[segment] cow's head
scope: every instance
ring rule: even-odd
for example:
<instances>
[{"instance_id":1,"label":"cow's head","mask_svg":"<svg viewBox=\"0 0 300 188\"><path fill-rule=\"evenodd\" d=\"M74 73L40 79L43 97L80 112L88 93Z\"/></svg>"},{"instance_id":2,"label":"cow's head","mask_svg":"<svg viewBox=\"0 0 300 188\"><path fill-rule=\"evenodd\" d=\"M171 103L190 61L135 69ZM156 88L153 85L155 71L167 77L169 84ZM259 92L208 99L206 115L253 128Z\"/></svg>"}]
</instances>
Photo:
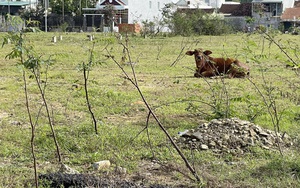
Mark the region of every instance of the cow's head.
<instances>
[{"instance_id":1,"label":"cow's head","mask_svg":"<svg viewBox=\"0 0 300 188\"><path fill-rule=\"evenodd\" d=\"M200 70L205 64L207 60L208 62L208 57L206 57L212 53L212 52L208 50L204 51L201 49L196 49L193 51L188 51L187 50L186 55L190 55L190 56L194 55L197 69Z\"/></svg>"}]
</instances>

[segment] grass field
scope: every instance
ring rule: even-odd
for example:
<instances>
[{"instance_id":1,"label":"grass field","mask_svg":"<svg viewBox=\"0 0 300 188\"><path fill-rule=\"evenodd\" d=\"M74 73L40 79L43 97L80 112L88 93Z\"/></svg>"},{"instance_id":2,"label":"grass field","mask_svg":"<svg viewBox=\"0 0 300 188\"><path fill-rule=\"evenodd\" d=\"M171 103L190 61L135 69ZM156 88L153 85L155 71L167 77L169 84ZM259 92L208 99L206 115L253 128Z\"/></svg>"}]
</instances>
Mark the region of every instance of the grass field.
<instances>
[{"instance_id":1,"label":"grass field","mask_svg":"<svg viewBox=\"0 0 300 188\"><path fill-rule=\"evenodd\" d=\"M174 185L183 184L198 187L300 187L300 152L299 148L300 126L300 72L286 66L293 60L299 65L300 41L298 36L277 34L271 35L273 41L267 40L265 34L241 34L222 36L174 37L143 38L135 36L128 36L128 57L120 43L126 44L125 37L120 41L112 34L93 33L96 39L90 42L86 33L26 33L25 38L26 44L31 46L44 60L50 57L55 61L47 70L45 65L41 67L41 79L46 86L45 96L48 103L61 152L63 162L82 173L103 174L93 170L92 163L102 160L110 160L114 166L120 166L127 169L126 178L143 177L146 181ZM130 61L132 62L138 85L146 100L169 133L174 138L179 131L196 128L199 123L217 118L234 117L250 121L264 128L274 130L274 123L271 118L278 115L280 131L285 132L295 140L294 147L283 151L283 156L277 151L253 148L251 153L240 156L227 155L217 156L208 151L199 151L181 150L192 164L202 179L202 184L198 185L186 176L193 178L182 160L152 117L148 123L149 136L152 147L150 147L146 130L139 134L146 125L148 111L137 90L131 83L112 59L107 57L109 53L120 64L130 77L134 78ZM30 187L34 185L33 165L30 146L31 129L25 104L24 85L21 68L16 59L5 58L11 51L14 45L8 44L1 48L0 63L0 187ZM52 137L39 91L31 73L27 72L27 84L29 96L29 104L34 122L37 121L35 142L38 173L52 172L57 170L58 162ZM195 63L193 57L186 56L185 52L196 48L208 49L213 52L212 56L234 57L248 64L251 70L249 79L210 79L194 78ZM86 104L83 71L78 68L89 60L92 48L94 65L89 72L88 87L91 106L97 120L99 135L95 134L92 118ZM153 159L165 165L167 169L154 170L149 169ZM55 43L51 41L53 35L63 37ZM1 40L8 34L0 33ZM229 160L233 162L230 166L224 162ZM146 177L147 172L152 173L151 177ZM281 50L274 42L280 44ZM109 173L114 171L112 166Z\"/></svg>"}]
</instances>

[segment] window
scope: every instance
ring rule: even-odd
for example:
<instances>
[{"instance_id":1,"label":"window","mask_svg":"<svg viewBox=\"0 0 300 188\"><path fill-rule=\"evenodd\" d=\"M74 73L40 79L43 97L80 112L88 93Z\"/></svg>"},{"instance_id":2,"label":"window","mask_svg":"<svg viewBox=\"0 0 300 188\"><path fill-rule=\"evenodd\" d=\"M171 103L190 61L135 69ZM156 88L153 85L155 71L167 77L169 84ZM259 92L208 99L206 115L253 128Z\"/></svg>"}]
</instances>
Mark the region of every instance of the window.
<instances>
[{"instance_id":1,"label":"window","mask_svg":"<svg viewBox=\"0 0 300 188\"><path fill-rule=\"evenodd\" d=\"M267 3L263 5L264 7L264 11L266 12L270 12L270 5L271 4Z\"/></svg>"},{"instance_id":2,"label":"window","mask_svg":"<svg viewBox=\"0 0 300 188\"><path fill-rule=\"evenodd\" d=\"M190 1L187 1L187 5L190 5Z\"/></svg>"},{"instance_id":3,"label":"window","mask_svg":"<svg viewBox=\"0 0 300 188\"><path fill-rule=\"evenodd\" d=\"M149 1L149 7L151 10L152 6L152 1Z\"/></svg>"},{"instance_id":4,"label":"window","mask_svg":"<svg viewBox=\"0 0 300 188\"><path fill-rule=\"evenodd\" d=\"M158 9L160 9L160 3L159 1L157 7L158 5Z\"/></svg>"}]
</instances>

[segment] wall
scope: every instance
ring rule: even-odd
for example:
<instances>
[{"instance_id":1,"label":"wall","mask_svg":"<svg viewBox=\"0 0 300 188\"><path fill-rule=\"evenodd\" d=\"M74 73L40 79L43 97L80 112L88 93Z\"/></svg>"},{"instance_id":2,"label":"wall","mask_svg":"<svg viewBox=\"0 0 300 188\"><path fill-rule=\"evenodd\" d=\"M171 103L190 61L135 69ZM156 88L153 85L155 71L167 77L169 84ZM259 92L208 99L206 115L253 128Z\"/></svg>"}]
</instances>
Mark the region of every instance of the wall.
<instances>
[{"instance_id":1,"label":"wall","mask_svg":"<svg viewBox=\"0 0 300 188\"><path fill-rule=\"evenodd\" d=\"M154 17L156 17L161 18L161 14L160 10L164 7L165 4L173 2L173 3L178 2L175 0L128 0L128 8L129 6L128 15L128 23L140 23L145 20L154 21Z\"/></svg>"},{"instance_id":2,"label":"wall","mask_svg":"<svg viewBox=\"0 0 300 188\"><path fill-rule=\"evenodd\" d=\"M208 5L214 8L220 8L223 3L224 5L225 1L226 0L209 0L209 4Z\"/></svg>"},{"instance_id":3,"label":"wall","mask_svg":"<svg viewBox=\"0 0 300 188\"><path fill-rule=\"evenodd\" d=\"M294 4L294 0L283 0L283 10L285 10L285 8L292 8Z\"/></svg>"}]
</instances>

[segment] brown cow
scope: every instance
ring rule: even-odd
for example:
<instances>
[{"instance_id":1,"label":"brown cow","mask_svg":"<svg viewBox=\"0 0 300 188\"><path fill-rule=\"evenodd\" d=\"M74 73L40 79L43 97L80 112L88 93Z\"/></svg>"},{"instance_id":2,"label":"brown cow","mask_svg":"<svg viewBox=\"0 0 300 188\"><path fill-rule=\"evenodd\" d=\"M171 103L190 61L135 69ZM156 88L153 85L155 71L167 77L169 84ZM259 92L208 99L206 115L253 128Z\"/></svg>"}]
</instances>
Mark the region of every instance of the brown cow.
<instances>
[{"instance_id":1,"label":"brown cow","mask_svg":"<svg viewBox=\"0 0 300 188\"><path fill-rule=\"evenodd\" d=\"M196 73L193 75L196 77L210 77L219 75L228 74L229 78L233 78L234 77L238 78L242 78L249 74L249 67L246 65L240 62L236 59L230 58L215 58L208 56L213 53L209 50L203 51L200 49L196 49L193 51L187 51L186 54L191 56L194 55L196 63Z\"/></svg>"}]
</instances>

